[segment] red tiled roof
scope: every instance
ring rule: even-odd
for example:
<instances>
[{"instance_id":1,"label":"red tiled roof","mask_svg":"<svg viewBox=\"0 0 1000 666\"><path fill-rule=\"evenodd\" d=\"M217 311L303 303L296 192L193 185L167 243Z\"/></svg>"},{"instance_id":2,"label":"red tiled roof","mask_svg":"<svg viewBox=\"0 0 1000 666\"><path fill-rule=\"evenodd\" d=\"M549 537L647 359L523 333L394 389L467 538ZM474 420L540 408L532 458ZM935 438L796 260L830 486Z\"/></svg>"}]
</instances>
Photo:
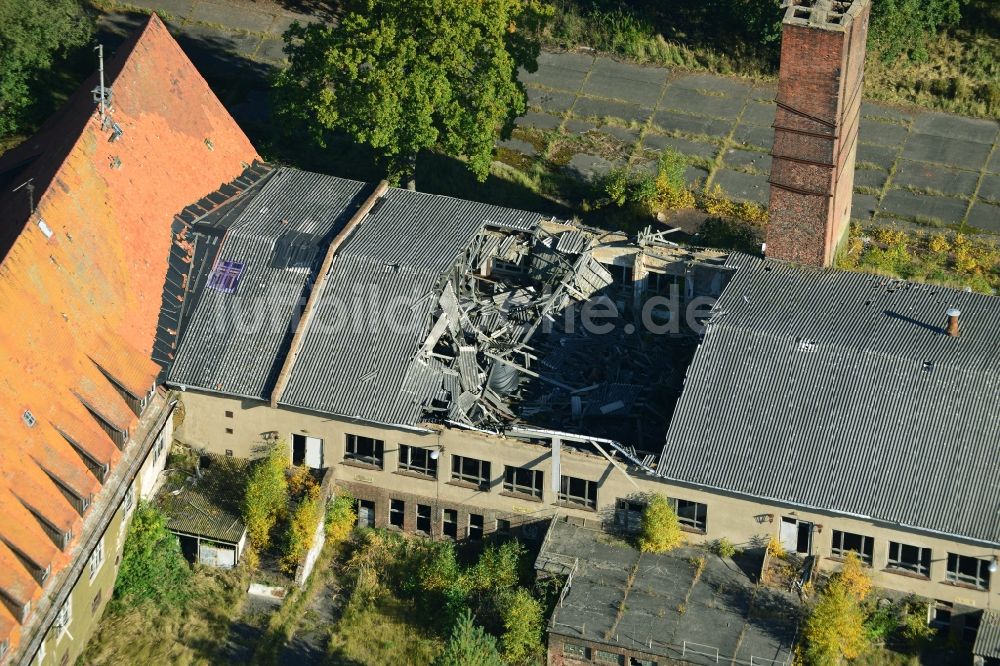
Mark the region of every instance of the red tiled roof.
<instances>
[{"instance_id":1,"label":"red tiled roof","mask_svg":"<svg viewBox=\"0 0 1000 666\"><path fill-rule=\"evenodd\" d=\"M254 149L155 14L139 33L106 62L106 80L114 95L110 116L124 132L118 140L110 142L111 131L103 128L90 92L97 80L88 81L38 135L0 158L0 258L0 533L0 639L16 646L21 627L17 607L42 596L34 568L52 567L47 581L56 580L82 530L83 520L57 484L100 502L101 485L84 458L114 467L122 455L105 429L130 430L137 421L122 392L141 399L154 384L159 368L150 360L171 244L171 221L176 213L239 175L257 156ZM30 178L34 180L36 212L31 215L26 190L10 191ZM64 551L49 534L54 531L74 534Z\"/></svg>"}]
</instances>

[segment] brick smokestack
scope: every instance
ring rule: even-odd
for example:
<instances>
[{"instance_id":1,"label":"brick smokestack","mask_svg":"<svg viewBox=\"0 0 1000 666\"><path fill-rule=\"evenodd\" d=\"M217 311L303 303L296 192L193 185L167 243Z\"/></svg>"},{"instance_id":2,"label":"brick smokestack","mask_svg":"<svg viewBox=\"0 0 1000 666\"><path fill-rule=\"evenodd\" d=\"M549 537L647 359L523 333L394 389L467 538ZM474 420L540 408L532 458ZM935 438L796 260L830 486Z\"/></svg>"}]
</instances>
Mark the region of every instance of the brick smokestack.
<instances>
[{"instance_id":1,"label":"brick smokestack","mask_svg":"<svg viewBox=\"0 0 1000 666\"><path fill-rule=\"evenodd\" d=\"M870 4L871 0L783 0L784 15L770 183L769 224L766 235L768 257L815 265L830 265L849 228Z\"/></svg>"}]
</instances>

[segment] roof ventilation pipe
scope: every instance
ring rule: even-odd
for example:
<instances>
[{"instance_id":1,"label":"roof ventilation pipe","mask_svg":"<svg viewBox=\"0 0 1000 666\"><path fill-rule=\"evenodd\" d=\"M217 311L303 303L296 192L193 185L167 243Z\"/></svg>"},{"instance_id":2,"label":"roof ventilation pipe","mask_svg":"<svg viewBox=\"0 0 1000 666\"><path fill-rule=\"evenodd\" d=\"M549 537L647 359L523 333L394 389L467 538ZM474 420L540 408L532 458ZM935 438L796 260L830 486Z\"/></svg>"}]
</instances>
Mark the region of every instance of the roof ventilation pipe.
<instances>
[{"instance_id":1,"label":"roof ventilation pipe","mask_svg":"<svg viewBox=\"0 0 1000 666\"><path fill-rule=\"evenodd\" d=\"M946 313L948 318L946 329L945 331L948 336L953 337L959 337L959 330L958 319L961 313L957 308L949 308Z\"/></svg>"}]
</instances>

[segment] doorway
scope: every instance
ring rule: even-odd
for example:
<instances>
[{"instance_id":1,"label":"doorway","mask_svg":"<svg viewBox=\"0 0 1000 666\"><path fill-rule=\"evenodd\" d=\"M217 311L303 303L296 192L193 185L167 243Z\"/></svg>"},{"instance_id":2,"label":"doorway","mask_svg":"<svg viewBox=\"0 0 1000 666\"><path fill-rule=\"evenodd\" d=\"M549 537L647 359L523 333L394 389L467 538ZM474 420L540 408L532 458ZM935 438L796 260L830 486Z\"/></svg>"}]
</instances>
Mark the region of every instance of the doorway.
<instances>
[{"instance_id":1,"label":"doorway","mask_svg":"<svg viewBox=\"0 0 1000 666\"><path fill-rule=\"evenodd\" d=\"M357 516L357 526L364 528L374 528L376 524L375 521L375 502L373 501L359 499L356 506Z\"/></svg>"},{"instance_id":2,"label":"doorway","mask_svg":"<svg viewBox=\"0 0 1000 666\"><path fill-rule=\"evenodd\" d=\"M782 516L780 530L780 541L783 548L786 552L793 552L802 555L810 555L812 548L813 523L799 520L795 518Z\"/></svg>"},{"instance_id":3,"label":"doorway","mask_svg":"<svg viewBox=\"0 0 1000 666\"><path fill-rule=\"evenodd\" d=\"M299 434L292 434L292 463L297 466L302 465L306 465L311 468L320 469L323 467L323 441L322 439Z\"/></svg>"}]
</instances>

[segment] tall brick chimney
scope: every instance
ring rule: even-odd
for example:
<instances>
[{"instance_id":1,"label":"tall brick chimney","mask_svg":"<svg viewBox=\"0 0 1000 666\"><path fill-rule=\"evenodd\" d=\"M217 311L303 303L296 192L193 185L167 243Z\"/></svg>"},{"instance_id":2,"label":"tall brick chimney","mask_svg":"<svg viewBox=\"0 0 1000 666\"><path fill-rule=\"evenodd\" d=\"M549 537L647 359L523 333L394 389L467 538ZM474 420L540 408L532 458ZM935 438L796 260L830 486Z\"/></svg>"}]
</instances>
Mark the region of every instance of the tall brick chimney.
<instances>
[{"instance_id":1,"label":"tall brick chimney","mask_svg":"<svg viewBox=\"0 0 1000 666\"><path fill-rule=\"evenodd\" d=\"M849 227L869 13L871 0L783 0L784 15L770 183L769 224L766 235L766 253L768 257L816 265L830 265Z\"/></svg>"}]
</instances>

